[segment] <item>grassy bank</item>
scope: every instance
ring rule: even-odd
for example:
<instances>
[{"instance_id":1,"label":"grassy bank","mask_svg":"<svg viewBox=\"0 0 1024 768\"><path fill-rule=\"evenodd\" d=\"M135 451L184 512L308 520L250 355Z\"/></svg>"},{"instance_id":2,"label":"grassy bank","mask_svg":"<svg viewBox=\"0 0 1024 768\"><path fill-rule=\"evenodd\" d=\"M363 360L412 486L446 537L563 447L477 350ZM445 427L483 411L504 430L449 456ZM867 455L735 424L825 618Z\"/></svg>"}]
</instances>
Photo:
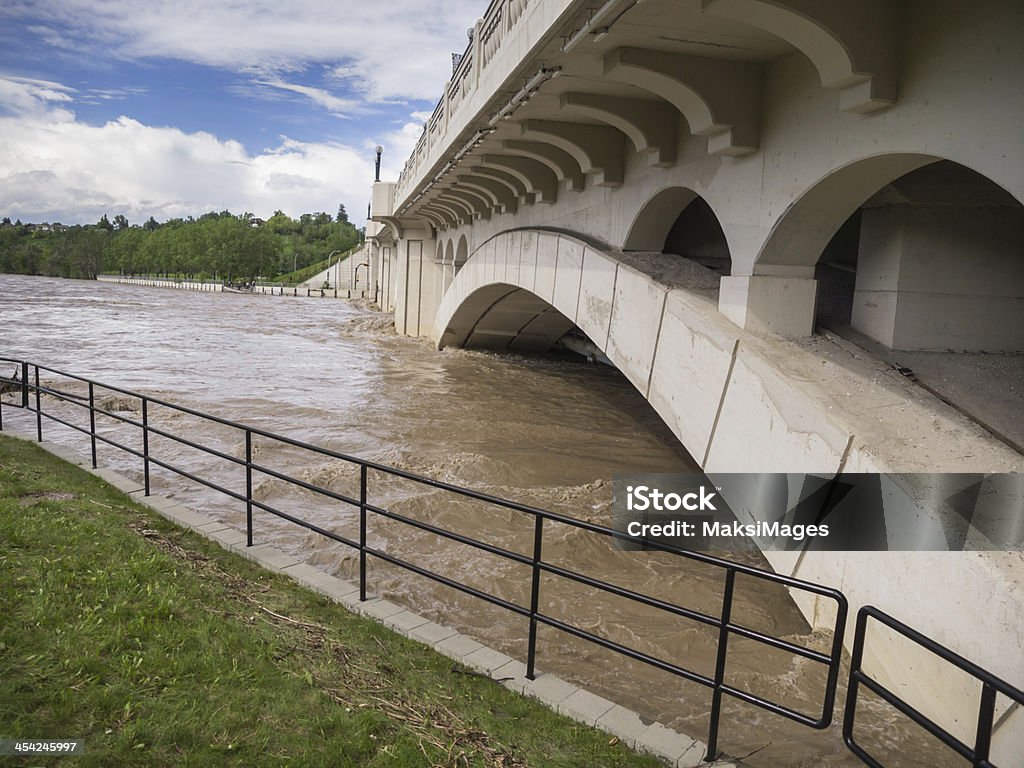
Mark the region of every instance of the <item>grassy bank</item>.
<instances>
[{"instance_id":1,"label":"grassy bank","mask_svg":"<svg viewBox=\"0 0 1024 768\"><path fill-rule=\"evenodd\" d=\"M364 619L189 532L179 530L94 477L25 442L0 436L0 738L85 739L85 756L50 760L10 758L11 765L72 763L77 766L167 765L426 766L656 766L657 761L628 752L606 735L568 720L488 680L467 674L449 660Z\"/></svg>"},{"instance_id":2,"label":"grassy bank","mask_svg":"<svg viewBox=\"0 0 1024 768\"><path fill-rule=\"evenodd\" d=\"M307 281L319 273L334 265L335 262L343 262L349 258L355 249L353 249L335 258L328 258L292 272L276 276L269 281L275 283L297 284Z\"/></svg>"}]
</instances>

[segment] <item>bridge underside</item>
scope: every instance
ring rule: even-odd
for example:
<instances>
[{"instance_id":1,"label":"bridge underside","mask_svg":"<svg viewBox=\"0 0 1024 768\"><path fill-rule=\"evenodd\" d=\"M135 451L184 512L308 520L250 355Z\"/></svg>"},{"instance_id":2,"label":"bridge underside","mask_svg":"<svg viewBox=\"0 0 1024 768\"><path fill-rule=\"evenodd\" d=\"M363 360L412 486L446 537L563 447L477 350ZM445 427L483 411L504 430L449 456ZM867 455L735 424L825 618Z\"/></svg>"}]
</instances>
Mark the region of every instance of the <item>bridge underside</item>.
<instances>
[{"instance_id":1,"label":"bridge underside","mask_svg":"<svg viewBox=\"0 0 1024 768\"><path fill-rule=\"evenodd\" d=\"M438 342L440 347L451 346L524 353L549 351L558 340L575 327L574 323L559 312L546 301L524 289L506 284L495 284L479 289L466 300L449 322L446 331Z\"/></svg>"}]
</instances>

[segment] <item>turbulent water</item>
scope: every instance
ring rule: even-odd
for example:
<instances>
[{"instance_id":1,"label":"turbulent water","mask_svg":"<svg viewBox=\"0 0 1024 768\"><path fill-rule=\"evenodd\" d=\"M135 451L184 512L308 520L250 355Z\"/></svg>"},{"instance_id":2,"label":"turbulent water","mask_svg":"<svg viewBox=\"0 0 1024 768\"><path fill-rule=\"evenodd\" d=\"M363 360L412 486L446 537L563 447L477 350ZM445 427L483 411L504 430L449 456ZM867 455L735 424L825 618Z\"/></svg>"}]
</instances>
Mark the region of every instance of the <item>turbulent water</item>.
<instances>
[{"instance_id":1,"label":"turbulent water","mask_svg":"<svg viewBox=\"0 0 1024 768\"><path fill-rule=\"evenodd\" d=\"M456 350L437 351L426 341L395 336L389 317L344 301L195 292L0 274L0 357L27 359L341 452L583 519L608 524L613 474L690 471L695 464L632 386L613 369L560 358L529 358ZM556 673L698 738L707 733L708 690L551 629L541 628L537 669ZM539 600L542 612L706 675L713 674L717 632L579 585L547 577ZM544 559L711 614L720 613L723 574L719 570L660 554L616 552L604 538L563 526L547 525ZM452 625L521 659L525 657L525 619L378 561L370 563L370 589L442 623ZM378 517L369 526L369 544L513 602L529 604L529 568ZM860 765L843 747L836 727L818 734L727 697L720 747L754 766ZM370 502L523 553L531 552L533 519L377 473L370 473ZM729 649L728 682L812 713L825 677L817 665L735 639ZM784 590L740 577L733 617L752 627L827 651L830 637L810 632ZM357 474L350 465L260 437L253 442L255 462L341 494L358 495ZM254 498L345 536L357 537L357 514L352 508L256 472ZM343 546L260 511L256 513L256 539L300 555L323 570L352 578L357 560ZM245 454L243 433L154 406L148 414L153 425L240 457ZM156 456L245 493L244 469L155 436L150 447ZM154 489L243 528L245 505L157 470ZM869 701L867 727L873 739L896 752L890 765L920 765L921 755L891 723L873 717ZM100 445L100 463L137 477L142 473L139 459ZM137 420L140 402L114 392L97 390L98 404ZM70 430L44 424L44 437L87 452L88 440ZM100 418L101 433L138 447L137 431ZM28 431L34 424L25 415L5 407L4 424ZM80 410L48 398L43 406L88 424ZM43 381L70 393L85 393L81 384L44 374ZM14 364L0 363L0 375L10 375Z\"/></svg>"}]
</instances>

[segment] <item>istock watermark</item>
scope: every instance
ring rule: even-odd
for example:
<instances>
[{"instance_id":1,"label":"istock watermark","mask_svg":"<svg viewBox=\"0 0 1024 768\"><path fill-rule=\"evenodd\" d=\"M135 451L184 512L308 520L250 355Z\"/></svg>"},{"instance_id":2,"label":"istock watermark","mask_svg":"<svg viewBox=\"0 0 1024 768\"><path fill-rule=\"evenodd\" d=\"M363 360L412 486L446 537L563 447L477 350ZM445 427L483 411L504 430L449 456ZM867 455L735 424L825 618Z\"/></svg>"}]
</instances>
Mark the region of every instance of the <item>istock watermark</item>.
<instances>
[{"instance_id":1,"label":"istock watermark","mask_svg":"<svg viewBox=\"0 0 1024 768\"><path fill-rule=\"evenodd\" d=\"M867 551L948 551L979 550L1024 551L1024 474L941 474L933 473L816 475L793 473L697 473L617 476L614 480L613 514L618 546L625 549L649 549L669 546L698 551L774 550Z\"/></svg>"},{"instance_id":2,"label":"istock watermark","mask_svg":"<svg viewBox=\"0 0 1024 768\"><path fill-rule=\"evenodd\" d=\"M712 502L717 495L717 491L711 492L702 484L697 491L680 494L671 492L666 494L657 488L651 488L645 485L627 486L626 510L642 512L650 510L675 512L681 509L688 511L718 511Z\"/></svg>"}]
</instances>

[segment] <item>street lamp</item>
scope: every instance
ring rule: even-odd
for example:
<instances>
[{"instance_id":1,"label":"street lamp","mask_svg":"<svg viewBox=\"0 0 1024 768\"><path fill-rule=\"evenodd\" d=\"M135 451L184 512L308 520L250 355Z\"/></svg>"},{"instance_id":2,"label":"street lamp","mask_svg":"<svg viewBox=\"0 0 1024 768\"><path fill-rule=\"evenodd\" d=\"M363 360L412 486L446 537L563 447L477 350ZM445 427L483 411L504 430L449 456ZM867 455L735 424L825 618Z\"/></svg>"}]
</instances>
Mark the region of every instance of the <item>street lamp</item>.
<instances>
[{"instance_id":1,"label":"street lamp","mask_svg":"<svg viewBox=\"0 0 1024 768\"><path fill-rule=\"evenodd\" d=\"M330 271L331 267L330 260L335 254L341 253L341 249L336 249L329 254L328 259L328 267L327 272L328 278L328 282L330 282ZM334 284L336 289L340 281L338 278L337 268L340 263L340 259L339 261L335 263L336 272Z\"/></svg>"},{"instance_id":2,"label":"street lamp","mask_svg":"<svg viewBox=\"0 0 1024 768\"><path fill-rule=\"evenodd\" d=\"M367 275L369 272L369 263L364 262L357 265L354 270L353 287L353 291L358 291L358 269L361 267L367 267Z\"/></svg>"},{"instance_id":3,"label":"street lamp","mask_svg":"<svg viewBox=\"0 0 1024 768\"><path fill-rule=\"evenodd\" d=\"M376 146L375 177L375 182L380 182L380 174L381 156L384 148L381 145Z\"/></svg>"}]
</instances>

